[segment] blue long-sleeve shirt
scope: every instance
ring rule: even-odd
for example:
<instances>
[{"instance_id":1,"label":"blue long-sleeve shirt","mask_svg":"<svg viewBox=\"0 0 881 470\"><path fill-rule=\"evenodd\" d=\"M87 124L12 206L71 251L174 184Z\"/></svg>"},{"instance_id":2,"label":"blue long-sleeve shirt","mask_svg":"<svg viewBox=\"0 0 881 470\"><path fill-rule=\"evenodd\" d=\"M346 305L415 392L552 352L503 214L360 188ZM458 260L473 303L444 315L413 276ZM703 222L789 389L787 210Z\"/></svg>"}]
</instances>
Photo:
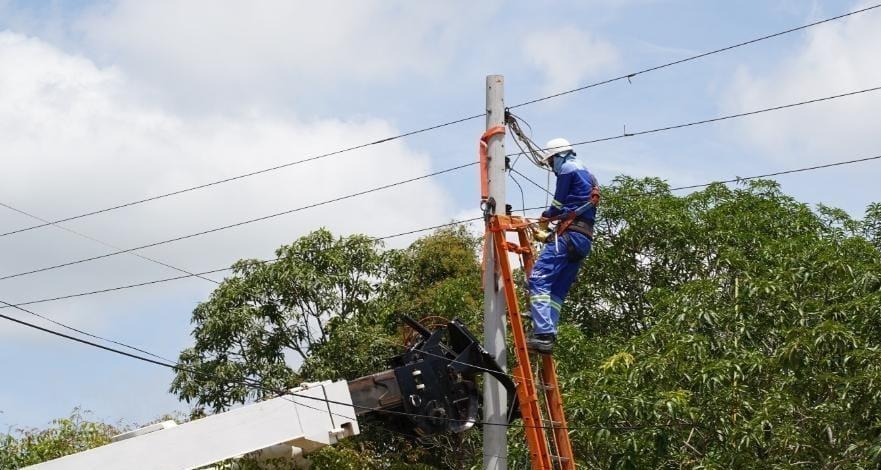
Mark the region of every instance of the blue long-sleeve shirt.
<instances>
[{"instance_id":1,"label":"blue long-sleeve shirt","mask_svg":"<svg viewBox=\"0 0 881 470\"><path fill-rule=\"evenodd\" d=\"M565 212L573 212L590 201L592 189L598 183L594 175L590 173L581 161L573 155L569 155L565 159L557 176L554 197L551 206L542 215L546 217L553 217ZM579 218L595 221L596 207L590 207Z\"/></svg>"}]
</instances>

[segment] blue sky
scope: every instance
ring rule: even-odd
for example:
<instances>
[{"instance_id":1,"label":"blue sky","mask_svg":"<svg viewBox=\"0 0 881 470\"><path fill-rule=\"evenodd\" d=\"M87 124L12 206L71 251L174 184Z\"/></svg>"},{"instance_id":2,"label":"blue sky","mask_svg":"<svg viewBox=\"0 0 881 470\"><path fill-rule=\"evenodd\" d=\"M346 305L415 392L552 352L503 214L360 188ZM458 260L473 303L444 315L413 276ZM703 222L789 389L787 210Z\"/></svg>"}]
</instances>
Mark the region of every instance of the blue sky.
<instances>
[{"instance_id":1,"label":"blue sky","mask_svg":"<svg viewBox=\"0 0 881 470\"><path fill-rule=\"evenodd\" d=\"M486 74L506 76L506 101L510 104L626 73L866 6L868 2L603 0L535 2L351 2L330 6L240 2L218 8L210 1L0 2L0 182L0 201L53 219L269 166L482 112ZM696 61L519 109L533 126L539 143L560 135L578 141L681 123L881 85L881 69L875 48L881 39L881 10ZM619 174L661 177L683 185L879 154L875 125L881 98L876 93L762 116L581 147L578 153L603 182ZM68 223L69 227L126 248L278 211L471 161L484 123L478 119L432 132L225 185ZM0 428L40 426L80 405L107 421L142 422L186 407L166 392L172 376L165 370L0 324L0 364L5 372L0 394ZM360 199L147 250L143 253L191 270L215 269L244 257L269 257L277 246L322 225L342 234L357 232L382 235L441 223L477 213L477 176L473 168ZM190 343L190 310L212 290L206 281L191 279L108 294L34 305L36 312L173 357ZM126 255L0 282L0 299L16 302L174 276L174 272ZM877 197L877 162L780 178L784 190L803 201L843 207L856 216ZM52 227L0 238L0 276L105 253L109 249ZM0 232L33 224L31 220L0 207ZM542 204L545 196L525 185L527 206ZM545 175L523 164L519 169L542 181ZM510 185L509 202L519 206L520 194ZM413 238L390 241L389 246L403 246Z\"/></svg>"}]
</instances>

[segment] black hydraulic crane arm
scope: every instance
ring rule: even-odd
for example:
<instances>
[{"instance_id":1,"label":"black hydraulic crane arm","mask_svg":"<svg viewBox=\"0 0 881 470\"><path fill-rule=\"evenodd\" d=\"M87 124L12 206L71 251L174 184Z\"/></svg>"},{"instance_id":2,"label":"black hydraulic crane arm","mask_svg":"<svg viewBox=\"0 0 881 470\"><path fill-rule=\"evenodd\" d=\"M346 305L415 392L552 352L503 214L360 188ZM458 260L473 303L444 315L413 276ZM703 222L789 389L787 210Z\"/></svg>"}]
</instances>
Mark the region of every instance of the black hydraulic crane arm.
<instances>
[{"instance_id":1,"label":"black hydraulic crane arm","mask_svg":"<svg viewBox=\"0 0 881 470\"><path fill-rule=\"evenodd\" d=\"M349 381L349 388L357 413L361 415L382 410L400 411L408 415L394 415L394 421L422 436L443 433L457 433L466 431L479 421L480 398L476 378L486 372L503 384L508 392L508 422L516 419L519 413L514 382L459 319L454 319L445 326L432 331L405 315L403 321L419 334L420 339L406 351L390 360L391 369L379 373Z\"/></svg>"}]
</instances>

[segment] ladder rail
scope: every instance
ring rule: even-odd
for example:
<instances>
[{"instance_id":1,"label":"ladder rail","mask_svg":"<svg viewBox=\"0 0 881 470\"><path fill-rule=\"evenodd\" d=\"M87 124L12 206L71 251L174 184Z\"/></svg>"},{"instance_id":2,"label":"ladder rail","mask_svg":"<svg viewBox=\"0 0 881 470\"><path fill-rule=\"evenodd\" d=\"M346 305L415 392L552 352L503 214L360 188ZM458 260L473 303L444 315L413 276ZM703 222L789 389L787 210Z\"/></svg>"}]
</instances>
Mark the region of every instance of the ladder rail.
<instances>
[{"instance_id":1,"label":"ladder rail","mask_svg":"<svg viewBox=\"0 0 881 470\"><path fill-rule=\"evenodd\" d=\"M490 228L493 234L494 247L498 264L506 299L508 316L514 341L514 348L517 361L514 371L519 380L517 391L527 443L530 453L530 459L533 470L552 470L551 456L548 450L547 438L541 418L541 412L531 364L526 344L526 339L520 315L520 310L509 260L506 236L507 228L499 222L499 216L494 216L490 222Z\"/></svg>"},{"instance_id":2,"label":"ladder rail","mask_svg":"<svg viewBox=\"0 0 881 470\"><path fill-rule=\"evenodd\" d=\"M568 427L563 406L562 394L558 383L555 362L551 355L542 355L542 366L541 368L542 380L546 387L544 388L546 401L549 412L552 422L552 431L557 449L557 455L566 460L560 460L560 468L564 470L575 470L574 455L568 431Z\"/></svg>"},{"instance_id":3,"label":"ladder rail","mask_svg":"<svg viewBox=\"0 0 881 470\"><path fill-rule=\"evenodd\" d=\"M519 381L517 391L533 469L548 469L575 470L575 461L564 410L562 394L558 382L555 363L551 355L541 355L540 363L534 369L527 346L525 332L508 254L512 250L520 255L527 278L535 265L535 257L529 232L529 225L524 218L508 216L492 216L489 229L492 233L498 266L501 274L506 298L508 318L510 323L517 363L513 370ZM507 243L507 232L517 232L519 246ZM541 405L544 404L550 425L550 433L546 432ZM537 390L537 382L541 385L543 397L539 397ZM556 454L551 453L552 443Z\"/></svg>"}]
</instances>

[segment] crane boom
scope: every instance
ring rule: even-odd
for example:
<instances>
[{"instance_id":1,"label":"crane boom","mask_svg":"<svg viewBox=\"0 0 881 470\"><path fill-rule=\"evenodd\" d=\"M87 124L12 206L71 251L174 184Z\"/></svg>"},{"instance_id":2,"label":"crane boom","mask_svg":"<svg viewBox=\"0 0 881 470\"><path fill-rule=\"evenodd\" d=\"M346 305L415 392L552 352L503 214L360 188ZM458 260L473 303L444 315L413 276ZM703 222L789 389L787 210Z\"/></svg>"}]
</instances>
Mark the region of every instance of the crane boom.
<instances>
[{"instance_id":1,"label":"crane boom","mask_svg":"<svg viewBox=\"0 0 881 470\"><path fill-rule=\"evenodd\" d=\"M304 384L279 397L255 403L178 425L172 421L156 424L117 436L112 443L29 467L34 470L95 470L129 468L156 470L197 468L246 455L258 459L291 459L295 464L307 454L344 438L360 434L358 418L371 412L384 418L388 424L422 436L441 433L458 433L470 429L479 419L479 397L475 377L488 371L502 381L514 397L514 383L459 320L453 320L444 327L431 331L406 315L403 320L419 334L419 339L404 352L390 360L391 369L349 381L332 381ZM509 403L509 421L517 415L516 400Z\"/></svg>"},{"instance_id":2,"label":"crane boom","mask_svg":"<svg viewBox=\"0 0 881 470\"><path fill-rule=\"evenodd\" d=\"M277 457L281 452L278 446L287 447L289 457L293 458L359 433L359 429L347 383L343 381L331 381L303 385L280 397L252 404L178 425L162 425L117 436L116 441L106 445L39 464L28 468L36 470L69 470L137 468L146 470L189 469L201 467L249 453L272 452L268 457Z\"/></svg>"}]
</instances>

